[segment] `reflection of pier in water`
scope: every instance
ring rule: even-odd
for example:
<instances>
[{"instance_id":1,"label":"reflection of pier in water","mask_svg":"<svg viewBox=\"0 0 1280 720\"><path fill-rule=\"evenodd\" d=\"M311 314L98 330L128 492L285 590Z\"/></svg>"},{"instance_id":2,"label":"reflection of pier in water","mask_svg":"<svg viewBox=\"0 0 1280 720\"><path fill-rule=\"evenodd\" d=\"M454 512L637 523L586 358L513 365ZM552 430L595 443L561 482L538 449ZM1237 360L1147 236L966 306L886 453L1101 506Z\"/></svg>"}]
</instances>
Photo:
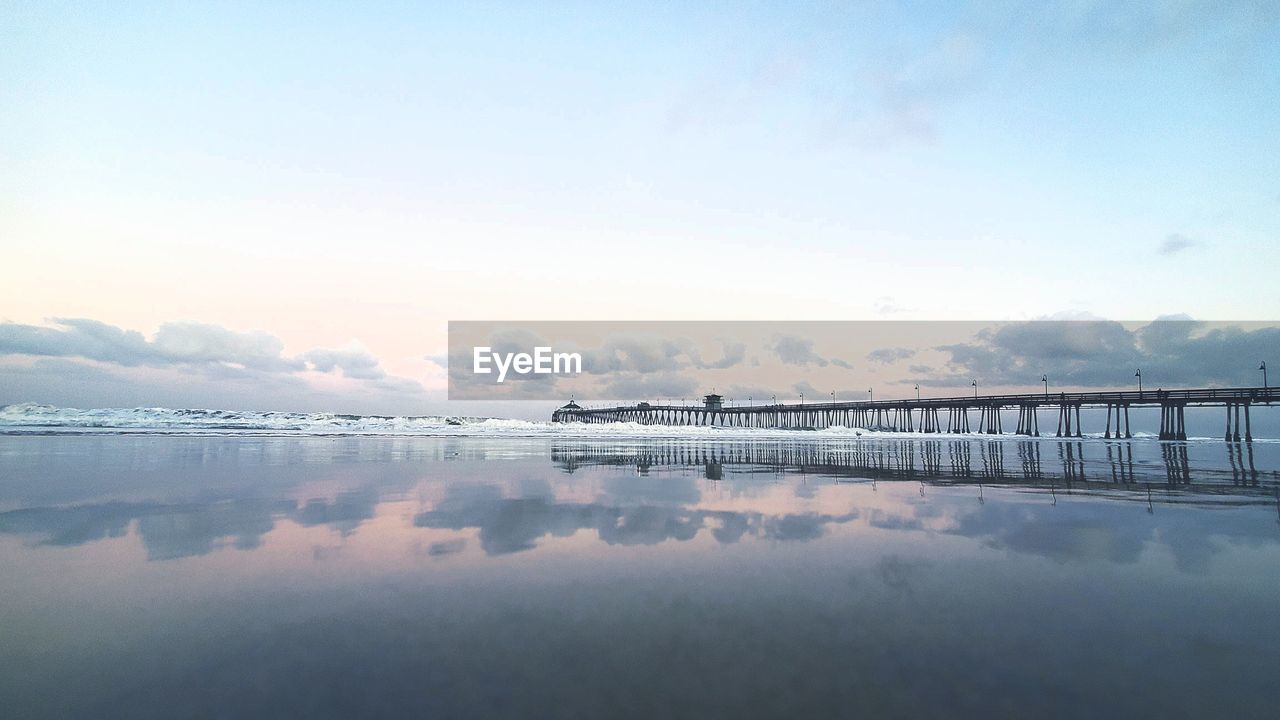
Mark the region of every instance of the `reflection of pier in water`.
<instances>
[{"instance_id":1,"label":"reflection of pier in water","mask_svg":"<svg viewBox=\"0 0 1280 720\"><path fill-rule=\"evenodd\" d=\"M764 473L786 473L821 476L837 480L909 480L932 484L1000 484L1071 488L1135 490L1157 487L1202 494L1269 496L1280 495L1280 473L1257 469L1252 444L1208 445L1199 447L1216 466L1193 466L1186 443L1141 444L1136 459L1134 442L1030 441L1012 443L1002 441L892 439L873 442L842 443L748 442L692 442L685 440L656 440L625 447L605 442L557 442L552 449L552 460L568 473L585 466L635 467L642 475L654 469L701 467L706 478L713 480Z\"/></svg>"}]
</instances>

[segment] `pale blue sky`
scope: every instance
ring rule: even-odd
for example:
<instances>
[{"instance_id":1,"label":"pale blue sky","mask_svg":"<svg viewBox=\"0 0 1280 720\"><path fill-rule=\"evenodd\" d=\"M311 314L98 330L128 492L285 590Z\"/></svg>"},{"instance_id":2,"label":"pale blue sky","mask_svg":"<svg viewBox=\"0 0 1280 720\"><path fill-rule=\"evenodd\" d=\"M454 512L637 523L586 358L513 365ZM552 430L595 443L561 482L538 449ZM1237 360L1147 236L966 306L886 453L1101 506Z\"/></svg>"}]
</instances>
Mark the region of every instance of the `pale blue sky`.
<instances>
[{"instance_id":1,"label":"pale blue sky","mask_svg":"<svg viewBox=\"0 0 1280 720\"><path fill-rule=\"evenodd\" d=\"M1280 14L1274 3L1006 3L540 4L299 3L187 4L18 2L0 12L0 237L8 260L0 270L0 320L35 324L51 317L89 318L149 335L166 322L191 321L274 335L290 355L351 345L368 351L392 374L442 388L444 376L423 358L442 352L449 318L678 319L1026 318L1064 312L1140 320L1174 312L1215 319L1275 319L1280 313Z\"/></svg>"}]
</instances>

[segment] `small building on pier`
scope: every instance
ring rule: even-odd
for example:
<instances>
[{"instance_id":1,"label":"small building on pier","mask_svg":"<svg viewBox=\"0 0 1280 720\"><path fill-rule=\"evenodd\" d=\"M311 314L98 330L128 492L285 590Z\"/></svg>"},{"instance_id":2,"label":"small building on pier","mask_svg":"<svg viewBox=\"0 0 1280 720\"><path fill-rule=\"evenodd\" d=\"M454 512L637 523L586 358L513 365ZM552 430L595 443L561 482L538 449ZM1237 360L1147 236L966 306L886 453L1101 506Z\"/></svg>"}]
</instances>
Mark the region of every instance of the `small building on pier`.
<instances>
[{"instance_id":1,"label":"small building on pier","mask_svg":"<svg viewBox=\"0 0 1280 720\"><path fill-rule=\"evenodd\" d=\"M723 407L723 397L720 395L712 393L705 396L704 397L705 406L706 410L721 410Z\"/></svg>"},{"instance_id":2,"label":"small building on pier","mask_svg":"<svg viewBox=\"0 0 1280 720\"><path fill-rule=\"evenodd\" d=\"M578 414L583 408L571 399L570 402L554 411L552 417L552 422L562 422L578 418Z\"/></svg>"}]
</instances>

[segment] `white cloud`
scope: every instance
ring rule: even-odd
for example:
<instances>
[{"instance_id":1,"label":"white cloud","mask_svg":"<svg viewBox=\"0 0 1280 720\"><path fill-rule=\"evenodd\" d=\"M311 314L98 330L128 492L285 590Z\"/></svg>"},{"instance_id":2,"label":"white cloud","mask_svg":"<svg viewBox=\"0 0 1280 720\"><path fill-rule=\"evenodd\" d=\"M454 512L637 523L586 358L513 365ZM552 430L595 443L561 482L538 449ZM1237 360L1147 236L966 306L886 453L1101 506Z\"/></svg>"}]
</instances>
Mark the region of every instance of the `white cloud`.
<instances>
[{"instance_id":1,"label":"white cloud","mask_svg":"<svg viewBox=\"0 0 1280 720\"><path fill-rule=\"evenodd\" d=\"M177 322L163 324L150 339L139 332L84 318L53 318L48 326L0 323L0 356L58 358L64 370L76 364L101 376L111 374L111 368L151 368L165 371L166 382L174 382L174 373L187 376L200 372L214 387L233 381L276 392L284 388L299 391L306 389L305 371L338 375L367 390L403 394L422 394L423 388L416 380L389 376L375 356L356 342L338 349L318 348L293 357L284 354L283 341L263 331L242 332L207 323ZM131 404L138 401L122 396L116 403ZM135 393L142 387L134 376Z\"/></svg>"},{"instance_id":2,"label":"white cloud","mask_svg":"<svg viewBox=\"0 0 1280 720\"><path fill-rule=\"evenodd\" d=\"M1173 233L1168 235L1158 248L1158 252L1163 255L1173 255L1198 245L1198 242L1180 233Z\"/></svg>"}]
</instances>

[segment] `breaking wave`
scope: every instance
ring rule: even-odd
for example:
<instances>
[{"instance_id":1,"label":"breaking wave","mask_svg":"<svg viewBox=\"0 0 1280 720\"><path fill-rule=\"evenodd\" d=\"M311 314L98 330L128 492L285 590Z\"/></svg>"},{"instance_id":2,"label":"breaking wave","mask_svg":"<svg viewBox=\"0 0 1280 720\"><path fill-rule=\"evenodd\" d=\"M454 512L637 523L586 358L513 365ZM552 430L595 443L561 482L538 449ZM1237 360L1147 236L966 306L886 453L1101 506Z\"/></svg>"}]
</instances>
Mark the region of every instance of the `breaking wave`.
<instances>
[{"instance_id":1,"label":"breaking wave","mask_svg":"<svg viewBox=\"0 0 1280 720\"><path fill-rule=\"evenodd\" d=\"M513 419L455 416L396 416L195 409L132 408L80 409L25 403L0 407L0 434L113 433L143 434L228 435L277 434L306 435L497 436L679 437L770 434L793 437L796 431L781 430L767 431L712 427L681 427L620 423L590 425L577 423L563 424ZM836 433L838 428L821 432Z\"/></svg>"}]
</instances>

